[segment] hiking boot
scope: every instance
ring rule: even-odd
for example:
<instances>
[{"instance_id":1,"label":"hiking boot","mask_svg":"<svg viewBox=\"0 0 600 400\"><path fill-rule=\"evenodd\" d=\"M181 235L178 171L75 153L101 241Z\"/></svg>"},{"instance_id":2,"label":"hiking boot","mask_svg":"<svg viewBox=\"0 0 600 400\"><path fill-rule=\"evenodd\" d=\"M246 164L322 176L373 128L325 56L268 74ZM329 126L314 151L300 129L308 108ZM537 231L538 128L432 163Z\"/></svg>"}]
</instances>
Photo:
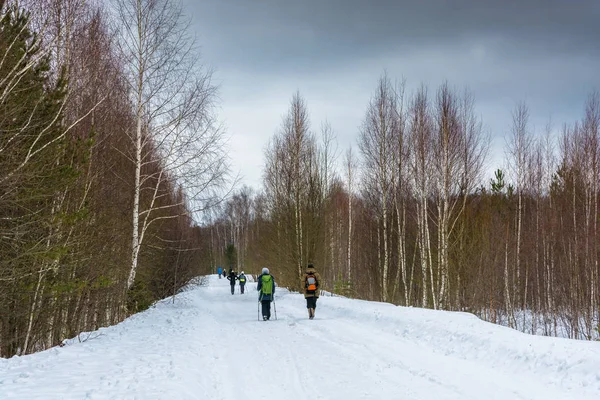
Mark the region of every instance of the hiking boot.
<instances>
[{"instance_id":1,"label":"hiking boot","mask_svg":"<svg viewBox=\"0 0 600 400\"><path fill-rule=\"evenodd\" d=\"M265 321L269 318L267 316L263 316L263 320Z\"/></svg>"}]
</instances>

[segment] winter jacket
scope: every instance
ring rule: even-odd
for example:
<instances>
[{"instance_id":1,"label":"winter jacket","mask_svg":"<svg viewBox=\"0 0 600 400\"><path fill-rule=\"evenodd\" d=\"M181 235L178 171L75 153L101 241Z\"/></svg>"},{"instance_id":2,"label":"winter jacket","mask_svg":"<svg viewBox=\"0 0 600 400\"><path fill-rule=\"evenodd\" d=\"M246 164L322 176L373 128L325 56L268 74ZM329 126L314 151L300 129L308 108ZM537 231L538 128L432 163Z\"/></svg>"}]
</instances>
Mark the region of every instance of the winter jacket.
<instances>
[{"instance_id":1,"label":"winter jacket","mask_svg":"<svg viewBox=\"0 0 600 400\"><path fill-rule=\"evenodd\" d=\"M308 268L304 274L301 280L301 286L304 291L304 298L314 297L318 298L320 294L321 280L320 274L316 271L314 267L312 268ZM313 275L316 279L317 290L313 292L309 292L307 288L307 279L309 275Z\"/></svg>"},{"instance_id":2,"label":"winter jacket","mask_svg":"<svg viewBox=\"0 0 600 400\"><path fill-rule=\"evenodd\" d=\"M223 271L221 267L220 267L217 269L218 275L222 275L222 271Z\"/></svg>"},{"instance_id":3,"label":"winter jacket","mask_svg":"<svg viewBox=\"0 0 600 400\"><path fill-rule=\"evenodd\" d=\"M230 285L235 285L235 282L238 278L235 273L235 272L231 271L227 277L228 280L230 280Z\"/></svg>"},{"instance_id":4,"label":"winter jacket","mask_svg":"<svg viewBox=\"0 0 600 400\"><path fill-rule=\"evenodd\" d=\"M273 276L269 274L261 274L257 279L258 284L257 285L257 291L259 291L259 301L272 301L274 297L276 284ZM263 294L261 290L262 288L263 282L262 278L266 275L270 276L272 280L273 286L272 294Z\"/></svg>"},{"instance_id":5,"label":"winter jacket","mask_svg":"<svg viewBox=\"0 0 600 400\"><path fill-rule=\"evenodd\" d=\"M240 282L240 285L245 285L245 284L247 281L247 279L245 275L244 274L240 274L238 277L238 281Z\"/></svg>"}]
</instances>

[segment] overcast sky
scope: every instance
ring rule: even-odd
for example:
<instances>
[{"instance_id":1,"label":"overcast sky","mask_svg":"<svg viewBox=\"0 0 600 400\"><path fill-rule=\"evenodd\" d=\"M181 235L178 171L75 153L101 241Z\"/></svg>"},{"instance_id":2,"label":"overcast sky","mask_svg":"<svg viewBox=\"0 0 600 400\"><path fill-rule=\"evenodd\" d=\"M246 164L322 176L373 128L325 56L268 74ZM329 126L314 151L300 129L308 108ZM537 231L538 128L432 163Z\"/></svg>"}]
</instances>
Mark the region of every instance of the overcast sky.
<instances>
[{"instance_id":1,"label":"overcast sky","mask_svg":"<svg viewBox=\"0 0 600 400\"><path fill-rule=\"evenodd\" d=\"M562 123L571 123L582 117L585 100L592 90L600 90L600 0L396 0L184 0L201 48L203 63L215 69L215 80L220 86L221 107L220 115L228 130L234 169L242 174L244 184L260 188L265 146L279 127L294 92L298 89L307 102L313 131L317 131L326 118L336 133L340 154L350 145L355 147L359 129L369 100L380 76L385 70L392 79L406 79L408 92L425 82L434 91L443 80L460 89L467 86L475 96L477 110L493 138L488 170L501 167L504 156L504 136L510 128L510 113L518 101L526 101L531 111L531 129L541 134L550 116L558 129Z\"/></svg>"}]
</instances>

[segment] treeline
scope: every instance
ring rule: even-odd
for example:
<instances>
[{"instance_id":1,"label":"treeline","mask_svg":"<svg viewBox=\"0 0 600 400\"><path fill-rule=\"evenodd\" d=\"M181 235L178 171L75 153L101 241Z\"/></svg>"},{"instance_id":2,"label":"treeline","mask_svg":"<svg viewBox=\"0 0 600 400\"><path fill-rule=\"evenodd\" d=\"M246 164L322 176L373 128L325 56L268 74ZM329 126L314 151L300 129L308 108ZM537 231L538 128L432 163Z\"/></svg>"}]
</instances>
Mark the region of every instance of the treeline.
<instances>
[{"instance_id":1,"label":"treeline","mask_svg":"<svg viewBox=\"0 0 600 400\"><path fill-rule=\"evenodd\" d=\"M598 310L600 299L599 261L600 99L597 93L590 96L581 121L556 133L550 124L543 134L533 135L527 105L517 104L506 126L506 167L489 178L483 168L490 142L469 92L455 90L447 83L432 91L424 86L412 93L405 93L405 84L394 84L388 76L382 76L370 100L357 139L358 154L349 148L340 160L341 170L334 169L335 141L332 128L324 123L317 134L310 126L308 107L299 93L293 96L287 116L265 152L264 186L258 194L244 187L214 217L204 234L212 236L213 265L224 263L224 248L233 245L237 251L237 267L256 274L262 266L271 267L279 283L298 290L299 275L308 262L315 263L325 280L326 290L348 296L403 305L472 312L485 319L532 333L590 339L598 338Z\"/></svg>"},{"instance_id":2,"label":"treeline","mask_svg":"<svg viewBox=\"0 0 600 400\"><path fill-rule=\"evenodd\" d=\"M110 2L75 0L0 1L0 357L30 353L53 346L79 333L119 322L127 316L148 307L153 301L174 294L201 272L201 231L193 219L195 213L212 205L225 181L227 172L222 133L212 110L216 92L209 72L200 67L195 46L177 2L166 0L117 0Z\"/></svg>"}]
</instances>

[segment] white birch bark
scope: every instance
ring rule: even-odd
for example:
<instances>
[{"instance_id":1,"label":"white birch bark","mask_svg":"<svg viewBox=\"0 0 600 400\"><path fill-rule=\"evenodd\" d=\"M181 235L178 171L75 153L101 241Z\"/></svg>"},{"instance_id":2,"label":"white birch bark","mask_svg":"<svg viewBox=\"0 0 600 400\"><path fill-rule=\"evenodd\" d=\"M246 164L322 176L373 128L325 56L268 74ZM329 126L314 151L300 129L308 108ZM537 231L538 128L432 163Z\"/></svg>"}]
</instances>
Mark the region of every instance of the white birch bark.
<instances>
[{"instance_id":1,"label":"white birch bark","mask_svg":"<svg viewBox=\"0 0 600 400\"><path fill-rule=\"evenodd\" d=\"M114 14L119 27L118 48L126 70L125 78L132 94L132 102L136 111L136 127L127 133L131 137L132 149L130 154L126 154L135 166L135 174L132 184L132 215L131 255L127 286L128 290L134 285L141 250L148 227L159 220L180 217L177 213L184 212L191 215L214 205L219 197L218 191L227 179L228 166L223 145L223 135L212 110L216 88L211 84L211 74L200 67L194 41L188 34L189 22L184 19L181 4L171 0L115 0ZM185 194L172 204L163 204L162 199L168 198L167 189L180 187ZM142 199L143 190L148 190L149 199Z\"/></svg>"}]
</instances>

